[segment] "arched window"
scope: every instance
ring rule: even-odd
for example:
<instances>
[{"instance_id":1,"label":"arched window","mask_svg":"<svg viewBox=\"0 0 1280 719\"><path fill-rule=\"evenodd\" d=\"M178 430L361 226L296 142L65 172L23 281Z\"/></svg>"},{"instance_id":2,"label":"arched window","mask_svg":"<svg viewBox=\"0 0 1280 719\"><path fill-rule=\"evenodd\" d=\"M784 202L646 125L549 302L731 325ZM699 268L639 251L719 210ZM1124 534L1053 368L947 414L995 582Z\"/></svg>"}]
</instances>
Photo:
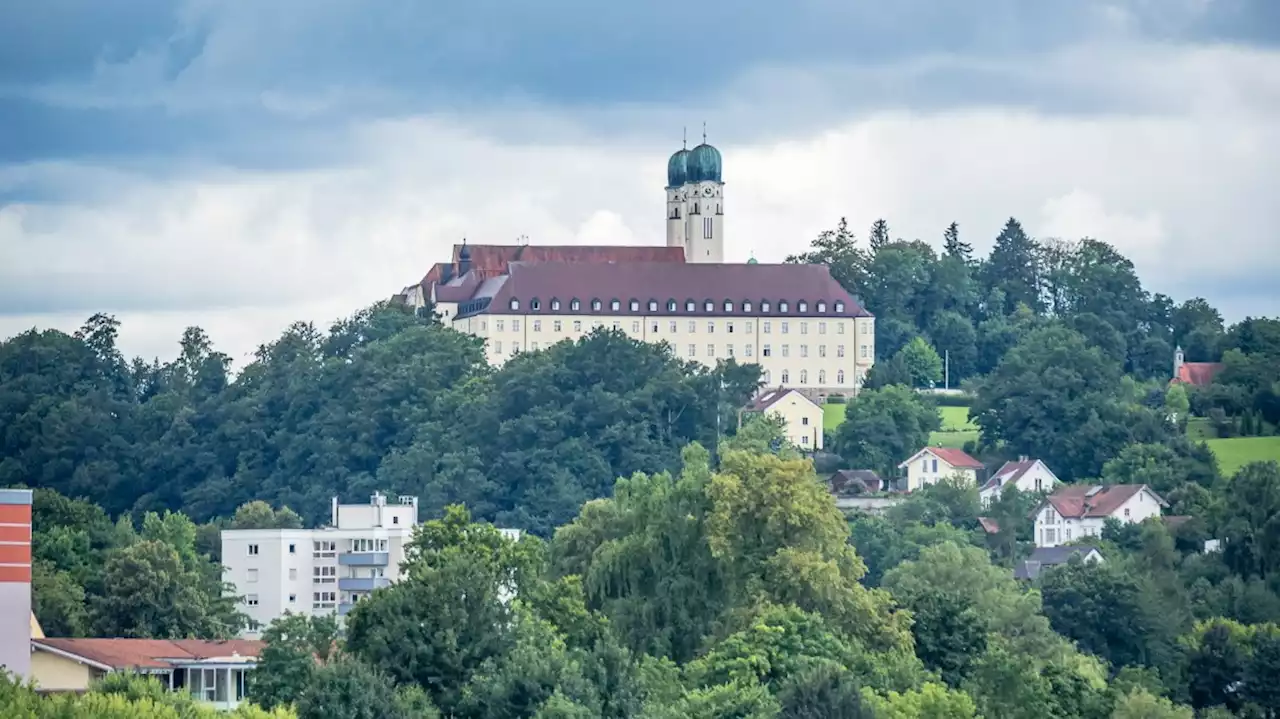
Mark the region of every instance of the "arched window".
<instances>
[{"instance_id":1,"label":"arched window","mask_svg":"<svg viewBox=\"0 0 1280 719\"><path fill-rule=\"evenodd\" d=\"M781 371L781 384L785 385L789 383L789 372L786 368Z\"/></svg>"},{"instance_id":2,"label":"arched window","mask_svg":"<svg viewBox=\"0 0 1280 719\"><path fill-rule=\"evenodd\" d=\"M540 310L540 300L537 298L533 298L530 303L530 310L536 311Z\"/></svg>"},{"instance_id":3,"label":"arched window","mask_svg":"<svg viewBox=\"0 0 1280 719\"><path fill-rule=\"evenodd\" d=\"M817 312L822 313L826 313L826 303L821 301L817 303Z\"/></svg>"},{"instance_id":4,"label":"arched window","mask_svg":"<svg viewBox=\"0 0 1280 719\"><path fill-rule=\"evenodd\" d=\"M714 312L714 302L711 300L706 300L704 308L706 312Z\"/></svg>"},{"instance_id":5,"label":"arched window","mask_svg":"<svg viewBox=\"0 0 1280 719\"><path fill-rule=\"evenodd\" d=\"M844 385L845 381L845 374L843 369L837 370L837 385Z\"/></svg>"},{"instance_id":6,"label":"arched window","mask_svg":"<svg viewBox=\"0 0 1280 719\"><path fill-rule=\"evenodd\" d=\"M657 312L658 308L658 302L651 299L648 303L648 308L650 312Z\"/></svg>"},{"instance_id":7,"label":"arched window","mask_svg":"<svg viewBox=\"0 0 1280 719\"><path fill-rule=\"evenodd\" d=\"M572 299L570 305L571 311L579 311L581 306L580 300L576 299Z\"/></svg>"},{"instance_id":8,"label":"arched window","mask_svg":"<svg viewBox=\"0 0 1280 719\"><path fill-rule=\"evenodd\" d=\"M629 307L631 312L638 312L640 308L639 301L635 299L631 299L629 303Z\"/></svg>"},{"instance_id":9,"label":"arched window","mask_svg":"<svg viewBox=\"0 0 1280 719\"><path fill-rule=\"evenodd\" d=\"M801 369L799 377L799 383L802 385L807 384L808 375L807 374L807 370Z\"/></svg>"},{"instance_id":10,"label":"arched window","mask_svg":"<svg viewBox=\"0 0 1280 719\"><path fill-rule=\"evenodd\" d=\"M765 385L771 384L771 373L769 370L765 370L763 374L763 381Z\"/></svg>"},{"instance_id":11,"label":"arched window","mask_svg":"<svg viewBox=\"0 0 1280 719\"><path fill-rule=\"evenodd\" d=\"M667 303L667 312L675 312L677 309L677 302L673 299L669 299Z\"/></svg>"},{"instance_id":12,"label":"arched window","mask_svg":"<svg viewBox=\"0 0 1280 719\"><path fill-rule=\"evenodd\" d=\"M786 301L779 301L778 305L780 313L786 313L788 310L788 305Z\"/></svg>"},{"instance_id":13,"label":"arched window","mask_svg":"<svg viewBox=\"0 0 1280 719\"><path fill-rule=\"evenodd\" d=\"M593 299L591 303L591 307L592 311L600 311L602 307L602 302L598 299Z\"/></svg>"},{"instance_id":14,"label":"arched window","mask_svg":"<svg viewBox=\"0 0 1280 719\"><path fill-rule=\"evenodd\" d=\"M762 313L768 313L770 310L770 304L768 300L763 300L760 305L760 309Z\"/></svg>"},{"instance_id":15,"label":"arched window","mask_svg":"<svg viewBox=\"0 0 1280 719\"><path fill-rule=\"evenodd\" d=\"M844 303L841 301L836 301L834 307L836 313L844 313Z\"/></svg>"},{"instance_id":16,"label":"arched window","mask_svg":"<svg viewBox=\"0 0 1280 719\"><path fill-rule=\"evenodd\" d=\"M818 377L818 381L819 385L825 385L826 381L826 374L825 370L819 370Z\"/></svg>"},{"instance_id":17,"label":"arched window","mask_svg":"<svg viewBox=\"0 0 1280 719\"><path fill-rule=\"evenodd\" d=\"M554 297L551 301L551 311L559 311L561 308L561 304L559 300Z\"/></svg>"},{"instance_id":18,"label":"arched window","mask_svg":"<svg viewBox=\"0 0 1280 719\"><path fill-rule=\"evenodd\" d=\"M519 300L515 298L512 298L509 303L509 308L512 310L519 310Z\"/></svg>"},{"instance_id":19,"label":"arched window","mask_svg":"<svg viewBox=\"0 0 1280 719\"><path fill-rule=\"evenodd\" d=\"M724 305L724 311L728 313L733 311L734 307L734 304L732 300L725 300Z\"/></svg>"},{"instance_id":20,"label":"arched window","mask_svg":"<svg viewBox=\"0 0 1280 719\"><path fill-rule=\"evenodd\" d=\"M619 311L621 306L620 300L616 299L612 299L610 306L612 311Z\"/></svg>"},{"instance_id":21,"label":"arched window","mask_svg":"<svg viewBox=\"0 0 1280 719\"><path fill-rule=\"evenodd\" d=\"M742 304L743 312L748 313L752 311L752 303L749 301L744 301Z\"/></svg>"},{"instance_id":22,"label":"arched window","mask_svg":"<svg viewBox=\"0 0 1280 719\"><path fill-rule=\"evenodd\" d=\"M798 304L798 311L802 313L807 311L807 303L804 301L800 301Z\"/></svg>"},{"instance_id":23,"label":"arched window","mask_svg":"<svg viewBox=\"0 0 1280 719\"><path fill-rule=\"evenodd\" d=\"M691 312L689 313L695 312L696 308L696 302L690 299L686 301L686 312Z\"/></svg>"}]
</instances>

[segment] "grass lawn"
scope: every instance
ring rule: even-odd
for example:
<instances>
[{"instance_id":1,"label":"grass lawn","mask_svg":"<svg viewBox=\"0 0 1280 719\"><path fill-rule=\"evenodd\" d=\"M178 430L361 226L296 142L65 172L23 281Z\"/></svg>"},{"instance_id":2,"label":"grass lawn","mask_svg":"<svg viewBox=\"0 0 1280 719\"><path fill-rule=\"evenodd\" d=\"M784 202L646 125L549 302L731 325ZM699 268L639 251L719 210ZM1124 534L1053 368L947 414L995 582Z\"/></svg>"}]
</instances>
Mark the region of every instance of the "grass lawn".
<instances>
[{"instance_id":1,"label":"grass lawn","mask_svg":"<svg viewBox=\"0 0 1280 719\"><path fill-rule=\"evenodd\" d=\"M964 431L944 431L931 433L929 443L932 446L938 446L959 449L963 449L964 444L969 441L977 442L979 435L979 431L975 430L968 430Z\"/></svg>"},{"instance_id":2,"label":"grass lawn","mask_svg":"<svg viewBox=\"0 0 1280 719\"><path fill-rule=\"evenodd\" d=\"M845 404L823 404L824 413L823 424L824 430L834 430L845 418Z\"/></svg>"},{"instance_id":3,"label":"grass lawn","mask_svg":"<svg viewBox=\"0 0 1280 719\"><path fill-rule=\"evenodd\" d=\"M942 418L942 432L971 432L977 430L977 426L970 422L968 415L969 411L969 407L956 407L944 406L938 408Z\"/></svg>"},{"instance_id":4,"label":"grass lawn","mask_svg":"<svg viewBox=\"0 0 1280 719\"><path fill-rule=\"evenodd\" d=\"M1206 442L1215 455L1220 470L1224 476L1231 476L1241 467L1251 462L1271 460L1280 461L1280 436L1268 436L1264 437L1246 437L1223 439L1210 439Z\"/></svg>"}]
</instances>

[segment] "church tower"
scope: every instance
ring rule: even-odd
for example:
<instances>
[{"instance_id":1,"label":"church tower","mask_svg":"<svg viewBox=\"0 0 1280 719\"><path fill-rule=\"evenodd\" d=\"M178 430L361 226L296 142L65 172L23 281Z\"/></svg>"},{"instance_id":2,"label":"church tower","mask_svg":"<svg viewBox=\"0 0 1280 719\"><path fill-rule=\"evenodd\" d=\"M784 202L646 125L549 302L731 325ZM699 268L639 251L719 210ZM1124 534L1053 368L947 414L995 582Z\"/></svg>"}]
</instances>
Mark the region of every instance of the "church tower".
<instances>
[{"instance_id":1,"label":"church tower","mask_svg":"<svg viewBox=\"0 0 1280 719\"><path fill-rule=\"evenodd\" d=\"M667 246L684 246L687 263L724 263L724 199L721 154L716 148L706 143L704 134L703 143L691 150L683 149L673 155L668 162L667 211Z\"/></svg>"}]
</instances>

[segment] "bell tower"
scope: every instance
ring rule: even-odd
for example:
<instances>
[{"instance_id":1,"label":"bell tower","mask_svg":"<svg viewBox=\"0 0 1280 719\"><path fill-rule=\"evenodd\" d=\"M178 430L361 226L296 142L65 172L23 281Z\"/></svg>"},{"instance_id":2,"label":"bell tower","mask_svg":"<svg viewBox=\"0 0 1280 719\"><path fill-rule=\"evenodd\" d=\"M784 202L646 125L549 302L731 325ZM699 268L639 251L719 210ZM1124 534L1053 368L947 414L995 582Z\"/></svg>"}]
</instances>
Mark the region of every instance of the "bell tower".
<instances>
[{"instance_id":1,"label":"bell tower","mask_svg":"<svg viewBox=\"0 0 1280 719\"><path fill-rule=\"evenodd\" d=\"M667 245L684 247L686 261L694 263L724 263L724 184L722 180L722 159L719 151L706 142L706 135L704 126L703 142L691 150L684 148L671 156L668 165L667 206Z\"/></svg>"}]
</instances>

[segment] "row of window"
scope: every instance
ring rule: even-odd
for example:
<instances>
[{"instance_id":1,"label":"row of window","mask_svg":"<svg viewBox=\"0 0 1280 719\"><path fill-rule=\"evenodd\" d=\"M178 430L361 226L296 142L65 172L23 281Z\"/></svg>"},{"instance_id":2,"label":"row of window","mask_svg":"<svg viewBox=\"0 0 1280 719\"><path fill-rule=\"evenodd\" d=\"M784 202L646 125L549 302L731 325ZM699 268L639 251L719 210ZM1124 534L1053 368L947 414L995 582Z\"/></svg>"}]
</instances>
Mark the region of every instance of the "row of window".
<instances>
[{"instance_id":1,"label":"row of window","mask_svg":"<svg viewBox=\"0 0 1280 719\"><path fill-rule=\"evenodd\" d=\"M761 346L760 357L775 357L772 345L767 343ZM725 344L723 357L730 358L738 356L734 344ZM750 343L743 346L742 357L754 357L755 345ZM802 358L810 358L809 344L798 345L798 356ZM828 358L828 345L817 345L817 358ZM501 355L504 351L504 343L500 340L496 340L491 344L495 353ZM717 356L716 344L707 344L705 357L712 358ZM687 344L686 357L697 357L697 344ZM860 359L870 359L870 349L868 345L860 345ZM791 357L790 344L781 344L780 349L780 357ZM512 356L521 352L521 343L517 341L508 345ZM846 356L844 345L835 345L835 357L842 358ZM535 352L541 349L540 343L535 341L529 344L528 349Z\"/></svg>"},{"instance_id":2,"label":"row of window","mask_svg":"<svg viewBox=\"0 0 1280 719\"><path fill-rule=\"evenodd\" d=\"M719 305L726 314L738 311L749 313L754 312L753 307L758 306L759 313L769 313L776 304L764 299L754 306L752 301L742 301L738 303L732 300L726 299ZM690 313L697 312L698 302L688 298L684 303L684 311ZM776 301L777 313L784 314L790 311L790 305L787 300ZM717 302L707 298L702 304L704 312L716 312ZM602 300L594 297L590 302L591 311L598 312L603 310L604 304ZM623 302L618 299L611 299L608 308L613 312L622 312ZM629 312L641 312L641 300L631 299L627 304ZM543 302L538 298L532 298L529 302L529 311L541 311ZM675 313L680 305L675 299L668 299L665 306L668 313ZM569 311L579 311L583 308L581 300L574 298L569 301ZM809 312L809 301L801 300L796 302L796 310L801 313ZM646 306L649 312L658 312L660 304L657 299L649 299ZM836 299L833 304L834 312L838 314L845 312L845 302ZM551 298L550 303L550 311L560 311L563 303L557 298ZM507 302L510 310L519 310L522 304L518 298L512 298ZM826 313L828 305L826 301L817 301L814 306L818 313Z\"/></svg>"},{"instance_id":3,"label":"row of window","mask_svg":"<svg viewBox=\"0 0 1280 719\"><path fill-rule=\"evenodd\" d=\"M349 546L351 552L371 552L376 551L383 552L387 551L387 540L383 539L378 540L370 539L352 539ZM336 556L336 542L331 540L313 541L313 558L327 558ZM260 552L260 544L247 544L247 556L258 556ZM288 554L296 554L297 548L296 543L288 543Z\"/></svg>"},{"instance_id":4,"label":"row of window","mask_svg":"<svg viewBox=\"0 0 1280 719\"><path fill-rule=\"evenodd\" d=\"M792 376L788 368L780 371L780 385L791 385ZM810 376L808 370L803 369L798 372L798 385L808 385ZM827 384L828 376L826 370L819 370L816 375L817 380L816 386L823 386ZM836 370L835 379L835 384L839 386L846 384L846 374L844 369ZM763 373L763 381L767 386L773 383L771 372L767 370Z\"/></svg>"},{"instance_id":5,"label":"row of window","mask_svg":"<svg viewBox=\"0 0 1280 719\"><path fill-rule=\"evenodd\" d=\"M494 319L494 332L505 332L508 326L505 319ZM761 331L765 334L773 334L773 321L761 321ZM805 335L809 334L810 325L809 321L798 321L799 334ZM551 320L551 332L563 332L563 320ZM648 330L652 333L660 333L661 321L651 319ZM541 332L543 328L541 319L530 320L530 327L533 332ZM738 326L734 321L724 321L724 329L726 333L734 333ZM521 319L511 319L509 325L512 332L521 332ZM790 321L779 321L779 330L781 334L790 334ZM823 335L827 334L827 322L820 320L817 324L817 334ZM678 320L667 320L668 333L678 332ZM744 333L754 333L754 322L746 321L741 324ZM696 320L687 320L687 332L697 333L698 325ZM716 332L717 322L713 320L706 323L706 333L711 334ZM572 320L572 328L574 332L582 332L583 320ZM631 322L631 332L640 333L641 323L638 319ZM839 321L836 325L836 334L845 334L845 323ZM862 334L870 335L870 324L862 324ZM600 328L603 324L603 320L593 320L591 326ZM613 329L622 329L621 321L613 320ZM487 331L487 323L482 320L479 326L481 332Z\"/></svg>"}]
</instances>

